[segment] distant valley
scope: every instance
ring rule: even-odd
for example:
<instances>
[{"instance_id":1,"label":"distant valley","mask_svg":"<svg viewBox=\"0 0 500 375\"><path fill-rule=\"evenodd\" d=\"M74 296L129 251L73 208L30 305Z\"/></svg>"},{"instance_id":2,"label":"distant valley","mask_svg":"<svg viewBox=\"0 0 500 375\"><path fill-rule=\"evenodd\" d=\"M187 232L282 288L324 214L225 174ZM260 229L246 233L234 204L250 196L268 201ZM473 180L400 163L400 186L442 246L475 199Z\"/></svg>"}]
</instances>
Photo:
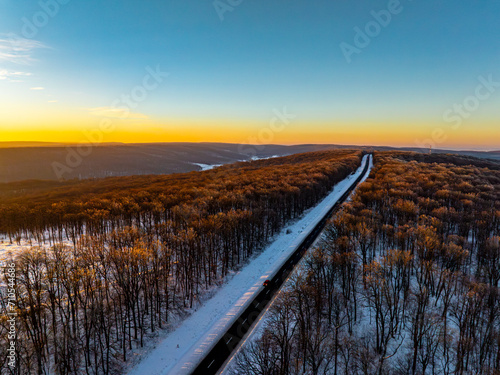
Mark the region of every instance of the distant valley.
<instances>
[{"instance_id":1,"label":"distant valley","mask_svg":"<svg viewBox=\"0 0 500 375\"><path fill-rule=\"evenodd\" d=\"M24 142L0 142L0 183L28 180L63 180L97 178L137 175L182 173L207 169L211 167L235 162L282 156L305 152L332 149L371 149L380 151L401 150L427 153L429 151L417 148L365 147L346 145L319 145L309 144L288 146L278 145L252 145L221 143L165 143L131 144L109 143L91 147L56 143ZM500 151L491 152L435 150L434 153L454 153L500 161Z\"/></svg>"}]
</instances>

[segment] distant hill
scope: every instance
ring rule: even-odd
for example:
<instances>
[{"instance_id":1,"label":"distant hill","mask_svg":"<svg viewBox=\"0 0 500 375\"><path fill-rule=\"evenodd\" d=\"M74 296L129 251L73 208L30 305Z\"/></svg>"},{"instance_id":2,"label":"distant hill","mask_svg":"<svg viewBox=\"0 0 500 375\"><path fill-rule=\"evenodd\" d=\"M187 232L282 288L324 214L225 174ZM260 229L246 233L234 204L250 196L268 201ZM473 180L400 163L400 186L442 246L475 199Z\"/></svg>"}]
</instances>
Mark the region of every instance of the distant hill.
<instances>
[{"instance_id":1,"label":"distant hill","mask_svg":"<svg viewBox=\"0 0 500 375\"><path fill-rule=\"evenodd\" d=\"M424 149L341 145L323 145L309 144L288 146L280 145L245 145L221 143L166 143L132 144L110 143L95 146L89 149L81 146L66 144L35 142L0 142L0 183L11 182L33 179L43 180L80 179L133 175L182 173L210 168L211 166L276 156L284 156L298 153L331 149L370 149L382 151L389 150L402 150L428 153ZM500 151L489 152L436 150L435 153L454 153L500 161ZM80 157L78 151L85 155Z\"/></svg>"},{"instance_id":2,"label":"distant hill","mask_svg":"<svg viewBox=\"0 0 500 375\"><path fill-rule=\"evenodd\" d=\"M50 142L46 142L24 141L12 141L8 142L0 142L0 148L11 148L28 147L32 148L33 147L60 147L75 146L78 144L72 143ZM116 145L122 143L112 142L104 143L100 144L101 146L108 145Z\"/></svg>"}]
</instances>

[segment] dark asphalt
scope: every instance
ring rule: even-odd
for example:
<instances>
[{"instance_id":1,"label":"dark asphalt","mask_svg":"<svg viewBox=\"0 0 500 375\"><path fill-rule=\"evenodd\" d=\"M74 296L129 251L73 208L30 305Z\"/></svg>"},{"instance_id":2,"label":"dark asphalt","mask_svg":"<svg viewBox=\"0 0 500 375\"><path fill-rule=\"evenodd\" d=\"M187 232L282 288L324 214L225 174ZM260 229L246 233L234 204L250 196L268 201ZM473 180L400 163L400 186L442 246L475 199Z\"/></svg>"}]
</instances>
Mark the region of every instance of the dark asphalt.
<instances>
[{"instance_id":1,"label":"dark asphalt","mask_svg":"<svg viewBox=\"0 0 500 375\"><path fill-rule=\"evenodd\" d=\"M278 292L284 282L322 231L329 219L333 214L348 198L368 171L369 165L369 158L363 171L352 186L338 201L328 212L309 234L301 243L270 281L267 287L263 287L260 293L257 295L249 306L239 317L192 373L194 375L215 375L230 356L239 343L251 328L254 322L258 320L263 311L266 309L276 292Z\"/></svg>"}]
</instances>

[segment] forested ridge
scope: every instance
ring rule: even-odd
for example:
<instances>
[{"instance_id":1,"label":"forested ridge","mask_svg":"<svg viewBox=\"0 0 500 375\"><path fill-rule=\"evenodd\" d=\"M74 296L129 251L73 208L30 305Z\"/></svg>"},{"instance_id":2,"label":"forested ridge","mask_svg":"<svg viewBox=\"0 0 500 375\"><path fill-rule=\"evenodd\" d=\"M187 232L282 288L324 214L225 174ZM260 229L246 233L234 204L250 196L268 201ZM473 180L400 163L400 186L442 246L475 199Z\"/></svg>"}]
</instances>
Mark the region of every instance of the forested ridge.
<instances>
[{"instance_id":1,"label":"forested ridge","mask_svg":"<svg viewBox=\"0 0 500 375\"><path fill-rule=\"evenodd\" d=\"M167 327L173 316L177 316L200 300L207 289L223 281L225 276L268 242L285 224L319 201L338 183L359 167L363 153L358 151L326 151L309 153L220 167L210 171L164 176L138 176L73 182L56 187L43 186L21 195L17 192L5 194L0 205L0 231L11 241L30 240L34 245L14 257L16 272L16 305L18 316L17 358L19 362L14 371L6 366L6 342L0 342L0 365L8 374L118 374L134 347L142 346L147 335ZM8 328L7 316L2 316L0 327L0 341L6 339ZM4 293L0 298L4 312L6 299Z\"/></svg>"},{"instance_id":2,"label":"forested ridge","mask_svg":"<svg viewBox=\"0 0 500 375\"><path fill-rule=\"evenodd\" d=\"M302 268L297 272L273 305L259 336L238 357L233 372L239 374L281 375L305 374L500 374L500 170L484 168L484 162L467 158L394 152L377 154L371 177L359 187L351 202L345 204L328 226L321 244L309 254Z\"/></svg>"}]
</instances>

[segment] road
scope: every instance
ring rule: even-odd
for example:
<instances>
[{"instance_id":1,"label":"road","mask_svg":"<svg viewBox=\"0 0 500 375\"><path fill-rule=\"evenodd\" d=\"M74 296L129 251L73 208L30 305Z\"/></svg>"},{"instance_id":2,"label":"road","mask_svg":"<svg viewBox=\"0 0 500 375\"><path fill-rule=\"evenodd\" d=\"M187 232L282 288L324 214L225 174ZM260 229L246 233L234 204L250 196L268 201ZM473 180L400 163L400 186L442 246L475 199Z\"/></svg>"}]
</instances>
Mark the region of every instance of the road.
<instances>
[{"instance_id":1,"label":"road","mask_svg":"<svg viewBox=\"0 0 500 375\"><path fill-rule=\"evenodd\" d=\"M328 220L333 214L349 197L352 192L363 179L368 171L370 163L370 159L368 157L364 170L351 186L341 197L337 202L318 223L309 234L300 244L278 271L274 275L267 286L263 287L261 291L241 314L223 336L213 347L192 373L194 375L215 375L236 348L240 342L265 310L275 294L277 293L290 274L309 248L315 241L325 227Z\"/></svg>"}]
</instances>

